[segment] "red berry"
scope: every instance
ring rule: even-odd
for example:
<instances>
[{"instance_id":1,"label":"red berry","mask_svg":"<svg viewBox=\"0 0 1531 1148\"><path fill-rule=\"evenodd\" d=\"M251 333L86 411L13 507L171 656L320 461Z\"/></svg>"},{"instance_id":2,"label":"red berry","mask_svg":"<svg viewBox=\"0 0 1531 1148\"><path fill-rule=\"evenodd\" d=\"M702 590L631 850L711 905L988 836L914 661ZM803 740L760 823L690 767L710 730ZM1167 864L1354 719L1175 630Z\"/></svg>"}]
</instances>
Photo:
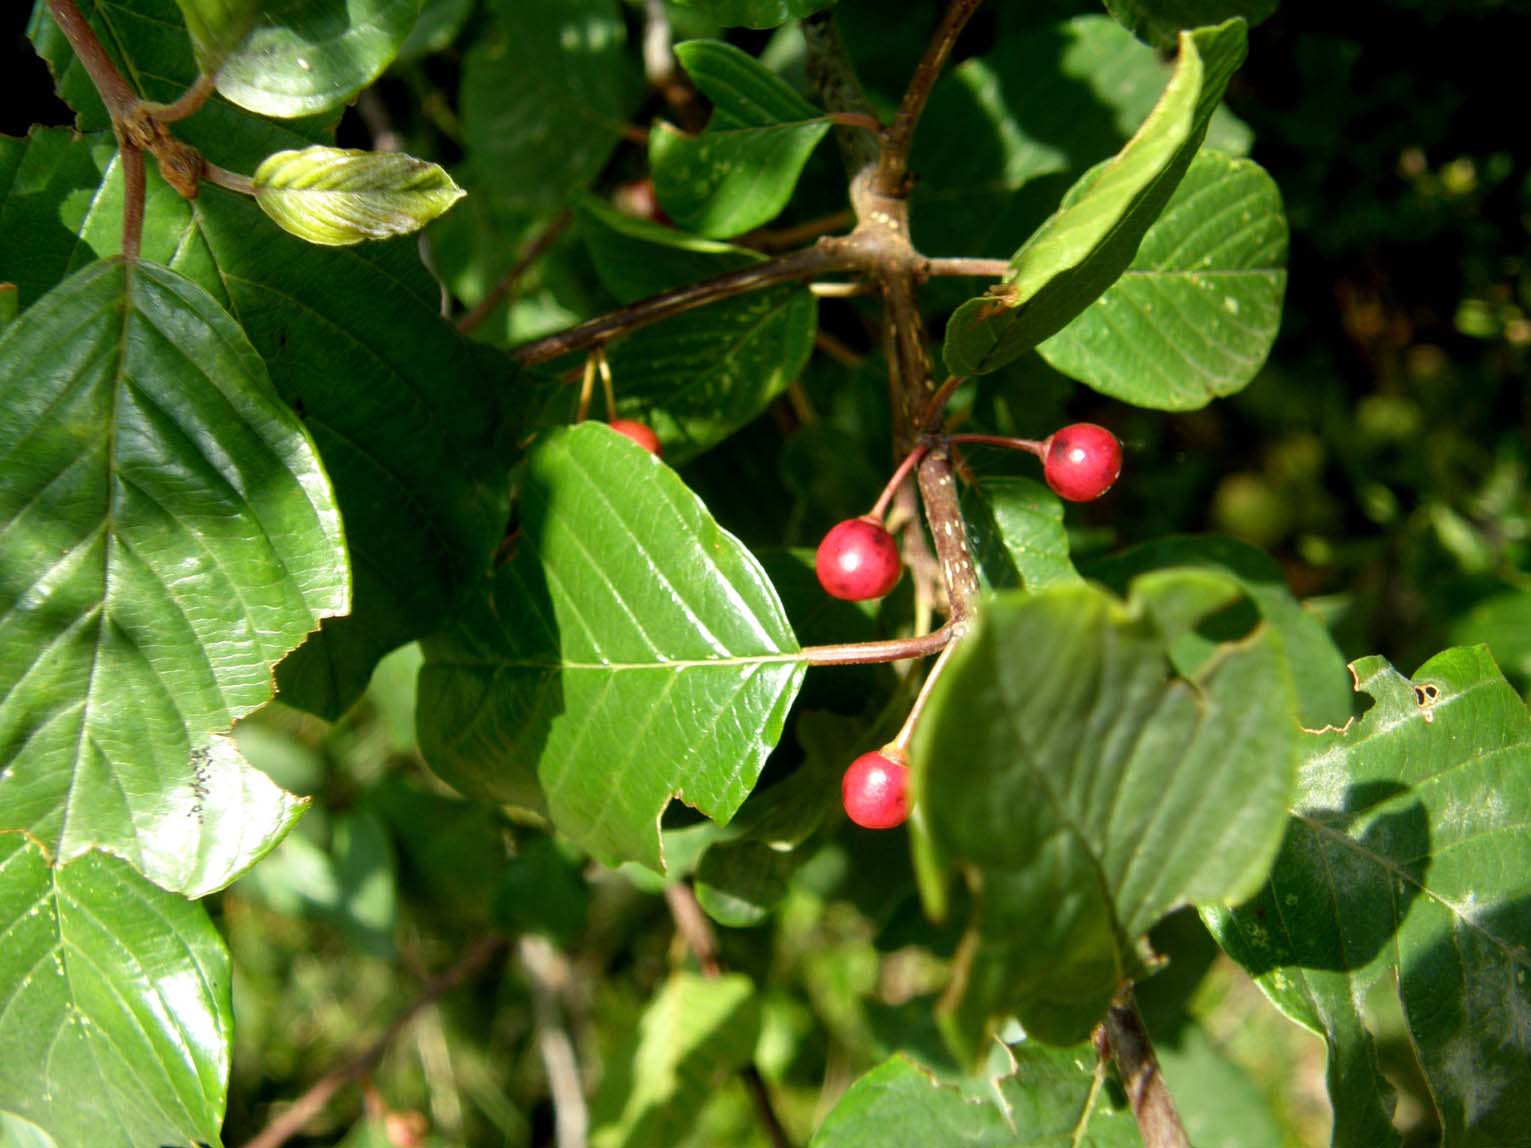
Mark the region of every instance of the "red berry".
<instances>
[{"instance_id":1,"label":"red berry","mask_svg":"<svg viewBox=\"0 0 1531 1148\"><path fill-rule=\"evenodd\" d=\"M897 546L891 534L874 518L858 518L840 522L828 532L818 547L816 558L816 572L821 585L831 595L842 600L859 601L880 598L888 593L899 581L902 568Z\"/></svg>"},{"instance_id":2,"label":"red berry","mask_svg":"<svg viewBox=\"0 0 1531 1148\"><path fill-rule=\"evenodd\" d=\"M1096 424L1078 423L1061 428L1043 443L1044 476L1049 487L1062 498L1072 501L1089 501L1099 498L1109 490L1120 473L1122 460L1120 443L1110 431Z\"/></svg>"},{"instance_id":3,"label":"red berry","mask_svg":"<svg viewBox=\"0 0 1531 1148\"><path fill-rule=\"evenodd\" d=\"M659 439L655 431L644 423L623 419L615 419L608 424L611 429L625 436L652 454L658 456L662 453Z\"/></svg>"},{"instance_id":4,"label":"red berry","mask_svg":"<svg viewBox=\"0 0 1531 1148\"><path fill-rule=\"evenodd\" d=\"M847 816L858 825L871 829L889 829L901 824L908 818L908 771L905 765L889 756L886 750L866 753L855 759L845 772L842 783L842 799Z\"/></svg>"}]
</instances>

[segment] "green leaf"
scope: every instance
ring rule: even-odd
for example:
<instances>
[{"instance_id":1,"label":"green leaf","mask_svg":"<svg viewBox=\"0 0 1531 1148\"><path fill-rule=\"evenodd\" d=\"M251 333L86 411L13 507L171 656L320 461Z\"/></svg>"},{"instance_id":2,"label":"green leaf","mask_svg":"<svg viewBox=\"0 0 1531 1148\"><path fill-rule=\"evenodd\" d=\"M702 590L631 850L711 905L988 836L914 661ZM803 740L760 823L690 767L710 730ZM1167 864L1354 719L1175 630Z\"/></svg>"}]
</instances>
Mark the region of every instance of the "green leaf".
<instances>
[{"instance_id":1,"label":"green leaf","mask_svg":"<svg viewBox=\"0 0 1531 1148\"><path fill-rule=\"evenodd\" d=\"M381 74L395 56L419 17L420 0L261 0L259 19L217 69L217 90L236 105L262 115L291 118L340 108ZM210 0L193 0L199 8L207 8Z\"/></svg>"},{"instance_id":2,"label":"green leaf","mask_svg":"<svg viewBox=\"0 0 1531 1148\"><path fill-rule=\"evenodd\" d=\"M1180 31L1220 23L1234 17L1244 18L1250 25L1258 24L1277 10L1277 0L1105 0L1105 7L1119 23L1145 42L1161 49L1173 48Z\"/></svg>"},{"instance_id":3,"label":"green leaf","mask_svg":"<svg viewBox=\"0 0 1531 1148\"><path fill-rule=\"evenodd\" d=\"M80 226L96 198L88 192L98 189L102 179L96 163L104 167L115 151L115 144L100 149L107 155L97 155L89 148L80 146L73 132L66 129L34 128L25 139L0 136L0 277L17 285L20 303L33 304L66 276L81 253ZM83 253L86 261L93 257L88 249ZM120 213L115 222L120 234Z\"/></svg>"},{"instance_id":4,"label":"green leaf","mask_svg":"<svg viewBox=\"0 0 1531 1148\"><path fill-rule=\"evenodd\" d=\"M298 151L282 151L268 157L254 172L255 199L261 208L285 230L315 245L338 246L412 233L448 210L464 193L440 166L397 153L363 151L315 146Z\"/></svg>"},{"instance_id":5,"label":"green leaf","mask_svg":"<svg viewBox=\"0 0 1531 1148\"><path fill-rule=\"evenodd\" d=\"M1377 656L1353 664L1357 690L1373 698L1372 708L1348 727L1307 738L1291 821L1269 883L1237 910L1204 911L1220 942L1288 1016L1323 1037L1329 1051L1328 1084L1335 1111L1335 1146L1397 1144L1389 1119L1393 1107L1359 1003L1380 979L1396 986L1411 1040L1441 1119L1444 1146L1527 1144L1524 1097L1531 1082L1531 845L1525 828L1531 818L1531 726L1525 706L1482 647L1447 650L1406 678Z\"/></svg>"},{"instance_id":6,"label":"green leaf","mask_svg":"<svg viewBox=\"0 0 1531 1148\"><path fill-rule=\"evenodd\" d=\"M262 0L176 0L190 36L198 64L202 71L210 75L215 74L252 28L263 6Z\"/></svg>"},{"instance_id":7,"label":"green leaf","mask_svg":"<svg viewBox=\"0 0 1531 1148\"><path fill-rule=\"evenodd\" d=\"M1012 256L1012 275L991 295L968 301L952 316L946 332L945 359L951 373L967 375L995 370L1018 357L1061 329L1108 288L1131 263L1144 233L1165 207L1195 155L1230 77L1245 57L1245 23L1234 20L1220 26L1181 35L1177 67L1157 106L1115 159L1082 179L1060 209Z\"/></svg>"},{"instance_id":8,"label":"green leaf","mask_svg":"<svg viewBox=\"0 0 1531 1148\"><path fill-rule=\"evenodd\" d=\"M15 284L7 282L0 282L0 334L16 318L19 312L19 291Z\"/></svg>"},{"instance_id":9,"label":"green leaf","mask_svg":"<svg viewBox=\"0 0 1531 1148\"><path fill-rule=\"evenodd\" d=\"M713 1091L740 1067L751 1062L760 1026L760 1007L748 976L731 973L711 980L682 971L672 975L645 1011L632 1037L612 1060L591 1108L591 1148L667 1148L680 1142L692 1127L695 1113Z\"/></svg>"},{"instance_id":10,"label":"green leaf","mask_svg":"<svg viewBox=\"0 0 1531 1148\"><path fill-rule=\"evenodd\" d=\"M28 828L62 863L96 846L126 858L157 883L195 896L224 885L276 843L301 806L243 763L231 741L210 737L271 697L271 669L317 622L348 608L349 581L338 514L310 438L272 389L263 364L234 322L196 285L165 269L111 261L86 267L28 310L0 340L0 518L8 559L0 576L0 798L7 828Z\"/></svg>"},{"instance_id":11,"label":"green leaf","mask_svg":"<svg viewBox=\"0 0 1531 1148\"><path fill-rule=\"evenodd\" d=\"M560 947L570 947L577 942L587 923L590 897L589 887L580 872L580 865L563 851L554 840L545 836L528 836L519 842L516 854L506 867L503 880L494 896L493 909L495 923L506 930L544 934Z\"/></svg>"},{"instance_id":12,"label":"green leaf","mask_svg":"<svg viewBox=\"0 0 1531 1148\"><path fill-rule=\"evenodd\" d=\"M1298 730L1292 683L1279 638L1264 622L1221 640L1195 672L1176 675L1170 653L1180 637L1211 628L1243 599L1239 584L1218 572L1176 569L1139 577L1126 604L1087 585L1062 585L1034 593L1004 593L987 604L976 632L958 646L933 691L911 747L912 781L924 832L914 838L928 906L941 910L944 899L930 875L937 865L961 868L975 889L975 913L948 999L945 1026L955 1048L969 1058L977 1051L988 1019L1014 1010L1031 1036L1056 1044L1082 1039L1101 1016L1120 982L1145 971L1138 938L1177 905L1239 898L1258 886L1279 843L1283 808L1292 791Z\"/></svg>"},{"instance_id":13,"label":"green leaf","mask_svg":"<svg viewBox=\"0 0 1531 1148\"><path fill-rule=\"evenodd\" d=\"M56 1142L45 1132L35 1124L11 1113L0 1112L0 1148L56 1148Z\"/></svg>"},{"instance_id":14,"label":"green leaf","mask_svg":"<svg viewBox=\"0 0 1531 1148\"><path fill-rule=\"evenodd\" d=\"M726 927L749 928L764 920L787 893L787 878L806 860L798 851L780 851L760 842L747 840L735 843L719 843L708 848L697 868L694 885L697 900L710 917Z\"/></svg>"},{"instance_id":15,"label":"green leaf","mask_svg":"<svg viewBox=\"0 0 1531 1148\"><path fill-rule=\"evenodd\" d=\"M832 6L835 0L674 0L683 7L698 9L723 27L741 26L759 29L769 29Z\"/></svg>"},{"instance_id":16,"label":"green leaf","mask_svg":"<svg viewBox=\"0 0 1531 1148\"><path fill-rule=\"evenodd\" d=\"M1287 228L1278 187L1257 164L1212 152L1198 154L1164 212L1147 231L1130 268L1096 301L1037 349L1050 365L1101 392L1139 406L1169 410L1193 409L1245 387L1259 371L1277 335L1286 280Z\"/></svg>"},{"instance_id":17,"label":"green leaf","mask_svg":"<svg viewBox=\"0 0 1531 1148\"><path fill-rule=\"evenodd\" d=\"M723 41L701 40L677 44L675 52L695 85L715 106L705 132L692 138L658 121L649 140L649 157L656 193L666 213L680 225L706 236L723 238L747 232L771 220L786 206L807 160L830 126L822 113L752 57Z\"/></svg>"},{"instance_id":18,"label":"green leaf","mask_svg":"<svg viewBox=\"0 0 1531 1148\"><path fill-rule=\"evenodd\" d=\"M545 435L526 462L517 554L496 576L489 592L449 634L427 641L420 691L420 748L441 777L468 794L546 809L560 832L608 864L630 859L663 871L657 818L674 795L718 822L729 820L752 788L802 677L797 645L771 585L750 553L717 525L672 470L629 441L597 423Z\"/></svg>"},{"instance_id":19,"label":"green leaf","mask_svg":"<svg viewBox=\"0 0 1531 1148\"><path fill-rule=\"evenodd\" d=\"M986 585L996 590L1020 587L1035 591L1056 584L1074 583L1081 580L1070 559L1062 501L1043 485L1029 479L1005 476L989 478L963 492L963 511L975 560Z\"/></svg>"},{"instance_id":20,"label":"green leaf","mask_svg":"<svg viewBox=\"0 0 1531 1148\"><path fill-rule=\"evenodd\" d=\"M402 62L445 51L459 35L475 7L474 0L424 0L417 21L398 53L398 60Z\"/></svg>"},{"instance_id":21,"label":"green leaf","mask_svg":"<svg viewBox=\"0 0 1531 1148\"><path fill-rule=\"evenodd\" d=\"M534 214L559 210L571 193L588 185L600 171L620 139L637 94L625 48L625 28L617 0L499 0L495 30L475 43L465 57L461 96L463 129L469 162L495 200L511 210Z\"/></svg>"},{"instance_id":22,"label":"green leaf","mask_svg":"<svg viewBox=\"0 0 1531 1148\"><path fill-rule=\"evenodd\" d=\"M579 230L602 285L624 304L679 286L766 261L759 252L700 237L676 229L623 214L586 195L578 205Z\"/></svg>"},{"instance_id":23,"label":"green leaf","mask_svg":"<svg viewBox=\"0 0 1531 1148\"><path fill-rule=\"evenodd\" d=\"M1214 536L1170 537L1149 542L1087 565L1086 575L1119 593L1125 592L1132 579L1148 571L1173 567L1199 567L1218 571L1237 580L1255 609L1280 636L1286 658L1292 667L1301 724L1312 730L1344 725L1352 714L1352 680L1343 657L1322 620L1297 601L1287 585L1279 565L1260 549L1238 540ZM1213 645L1207 638L1183 638L1177 650L1182 667L1202 661Z\"/></svg>"},{"instance_id":24,"label":"green leaf","mask_svg":"<svg viewBox=\"0 0 1531 1148\"><path fill-rule=\"evenodd\" d=\"M94 851L54 869L42 845L21 833L0 833L0 936L0 1064L0 1107L31 1122L60 1144L128 1148L197 1141L218 1145L225 1100L232 1028L229 958L204 909L148 883L123 862Z\"/></svg>"},{"instance_id":25,"label":"green leaf","mask_svg":"<svg viewBox=\"0 0 1531 1148\"><path fill-rule=\"evenodd\" d=\"M1028 1042L1010 1048L1016 1071L984 1088L972 1083L966 1088L940 1082L930 1071L906 1055L898 1053L857 1080L838 1101L810 1141L810 1148L861 1148L897 1144L960 1144L967 1148L1132 1148L1142 1143L1130 1111L1097 1078L1099 1059L1092 1047L1048 1048Z\"/></svg>"},{"instance_id":26,"label":"green leaf","mask_svg":"<svg viewBox=\"0 0 1531 1148\"><path fill-rule=\"evenodd\" d=\"M911 194L911 223L915 242L921 251L996 256L1011 254L1058 204L1059 196L1099 157L1116 153L1148 115L1171 74L1171 65L1105 15L1087 15L1002 37L991 50L962 62L938 81L914 142L910 165L921 175ZM1243 155L1252 141L1249 129L1220 106L1208 124L1207 145Z\"/></svg>"}]
</instances>

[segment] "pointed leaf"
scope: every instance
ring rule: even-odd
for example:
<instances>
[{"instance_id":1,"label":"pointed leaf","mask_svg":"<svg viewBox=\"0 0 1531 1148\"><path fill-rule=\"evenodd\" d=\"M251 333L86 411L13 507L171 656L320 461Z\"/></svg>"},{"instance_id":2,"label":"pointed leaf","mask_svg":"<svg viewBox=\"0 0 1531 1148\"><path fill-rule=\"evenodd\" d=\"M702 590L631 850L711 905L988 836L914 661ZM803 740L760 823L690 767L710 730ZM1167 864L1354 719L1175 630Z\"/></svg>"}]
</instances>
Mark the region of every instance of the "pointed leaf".
<instances>
[{"instance_id":1,"label":"pointed leaf","mask_svg":"<svg viewBox=\"0 0 1531 1148\"><path fill-rule=\"evenodd\" d=\"M323 618L347 609L349 582L339 520L328 483L302 425L271 389L263 364L235 324L201 288L165 269L108 262L86 267L31 308L0 339L0 525L9 558L0 576L0 799L7 827L27 828L63 862L97 846L124 857L165 887L200 894L225 884L282 836L299 810L292 800L243 763L231 744L209 738L272 696L271 668Z\"/></svg>"},{"instance_id":2,"label":"pointed leaf","mask_svg":"<svg viewBox=\"0 0 1531 1148\"><path fill-rule=\"evenodd\" d=\"M1149 229L1130 268L1101 297L1037 349L1050 365L1101 392L1139 406L1170 410L1194 409L1246 387L1264 363L1278 331L1286 279L1287 228L1278 188L1258 165L1210 151L1198 155L1165 210Z\"/></svg>"},{"instance_id":3,"label":"pointed leaf","mask_svg":"<svg viewBox=\"0 0 1531 1148\"><path fill-rule=\"evenodd\" d=\"M1089 1045L1053 1049L1026 1042L1010 1050L1016 1061L1016 1071L986 1087L946 1085L905 1054L897 1054L858 1079L839 1100L810 1141L810 1148L869 1148L898 1144L960 1144L967 1148L1134 1148L1142 1143L1130 1111L1096 1080L1099 1058Z\"/></svg>"},{"instance_id":4,"label":"pointed leaf","mask_svg":"<svg viewBox=\"0 0 1531 1148\"><path fill-rule=\"evenodd\" d=\"M773 28L831 6L836 0L674 0L682 6L699 10L724 27L741 26L759 29Z\"/></svg>"},{"instance_id":5,"label":"pointed leaf","mask_svg":"<svg viewBox=\"0 0 1531 1148\"><path fill-rule=\"evenodd\" d=\"M1241 17L1254 26L1271 15L1277 10L1277 0L1105 0L1105 7L1118 22L1145 42L1161 49L1173 48L1179 31L1219 23L1234 17Z\"/></svg>"},{"instance_id":6,"label":"pointed leaf","mask_svg":"<svg viewBox=\"0 0 1531 1148\"><path fill-rule=\"evenodd\" d=\"M1531 726L1525 706L1482 647L1447 650L1406 679L1379 657L1353 664L1357 690L1373 698L1372 708L1348 727L1307 738L1292 819L1269 882L1253 899L1235 909L1205 912L1219 940L1284 1012L1326 1039L1337 1147L1397 1143L1388 1120L1392 1105L1359 1004L1379 978L1396 984L1409 1032L1440 1116L1444 1146L1527 1144L1524 1097L1531 1086L1531 780Z\"/></svg>"},{"instance_id":7,"label":"pointed leaf","mask_svg":"<svg viewBox=\"0 0 1531 1148\"><path fill-rule=\"evenodd\" d=\"M1061 500L1043 485L1023 477L991 477L963 492L963 509L974 557L988 587L999 590L1023 586L1031 591L1057 584L1079 582L1079 575L1070 560L1067 533L1063 524L1064 510Z\"/></svg>"},{"instance_id":8,"label":"pointed leaf","mask_svg":"<svg viewBox=\"0 0 1531 1148\"><path fill-rule=\"evenodd\" d=\"M53 869L43 848L21 832L0 835L0 1036L0 1107L31 1121L60 1144L123 1148L199 1142L218 1144L225 1102L232 1030L229 956L203 908L149 884L124 862L93 852Z\"/></svg>"},{"instance_id":9,"label":"pointed leaf","mask_svg":"<svg viewBox=\"0 0 1531 1148\"><path fill-rule=\"evenodd\" d=\"M797 646L775 593L752 555L716 524L671 469L599 423L545 435L527 460L516 556L495 577L491 592L450 634L427 642L420 691L420 747L436 772L466 793L547 809L559 831L609 864L629 859L662 870L657 818L674 795L718 821L728 821L752 788L802 678Z\"/></svg>"},{"instance_id":10,"label":"pointed leaf","mask_svg":"<svg viewBox=\"0 0 1531 1148\"><path fill-rule=\"evenodd\" d=\"M262 115L289 118L340 108L380 75L396 55L419 16L420 0L262 0L259 18L217 68L217 90L236 105ZM198 8L209 8L209 0L192 0Z\"/></svg>"},{"instance_id":11,"label":"pointed leaf","mask_svg":"<svg viewBox=\"0 0 1531 1148\"><path fill-rule=\"evenodd\" d=\"M510 210L534 214L560 210L570 193L587 186L599 173L622 136L623 124L635 105L638 92L625 49L625 27L617 0L500 0L493 32L476 42L465 57L461 96L463 129L469 161L490 196Z\"/></svg>"},{"instance_id":12,"label":"pointed leaf","mask_svg":"<svg viewBox=\"0 0 1531 1148\"><path fill-rule=\"evenodd\" d=\"M926 836L916 838L927 873L938 860L964 869L975 888L976 912L947 1003L947 1031L964 1056L976 1052L987 1019L1013 1009L1031 1036L1055 1043L1086 1037L1122 980L1142 971L1136 942L1156 921L1177 905L1242 896L1262 879L1279 841L1283 804L1291 795L1298 730L1292 684L1279 640L1264 623L1219 644L1195 672L1180 678L1171 670L1170 647L1242 601L1237 583L1211 571L1170 570L1137 579L1127 604L1084 584L1000 595L987 604L976 633L959 645L933 691L911 747L912 780Z\"/></svg>"},{"instance_id":13,"label":"pointed leaf","mask_svg":"<svg viewBox=\"0 0 1531 1148\"><path fill-rule=\"evenodd\" d=\"M656 193L667 214L681 225L703 235L721 238L741 234L770 221L787 205L807 159L831 126L819 111L751 56L722 41L700 40L676 45L676 55L697 87L715 106L705 132L692 138L658 122L650 136L649 155Z\"/></svg>"},{"instance_id":14,"label":"pointed leaf","mask_svg":"<svg viewBox=\"0 0 1531 1148\"><path fill-rule=\"evenodd\" d=\"M683 972L674 974L647 1008L628 1046L613 1059L592 1107L591 1148L667 1148L680 1142L693 1126L695 1112L734 1071L751 1061L760 1027L760 1009L748 976L729 974L711 979Z\"/></svg>"},{"instance_id":15,"label":"pointed leaf","mask_svg":"<svg viewBox=\"0 0 1531 1148\"><path fill-rule=\"evenodd\" d=\"M983 373L1007 364L1058 331L1099 296L1130 266L1144 233L1163 210L1198 149L1229 79L1246 55L1245 24L1239 19L1181 35L1177 67L1157 106L1114 160L1084 177L1059 210L1012 256L1012 274L993 294L965 302L948 323L945 346L945 361L953 374Z\"/></svg>"},{"instance_id":16,"label":"pointed leaf","mask_svg":"<svg viewBox=\"0 0 1531 1148\"><path fill-rule=\"evenodd\" d=\"M465 192L437 165L397 153L363 151L312 146L300 151L282 151L267 158L253 174L257 204L285 230L314 244L340 246L414 232L449 209Z\"/></svg>"}]
</instances>

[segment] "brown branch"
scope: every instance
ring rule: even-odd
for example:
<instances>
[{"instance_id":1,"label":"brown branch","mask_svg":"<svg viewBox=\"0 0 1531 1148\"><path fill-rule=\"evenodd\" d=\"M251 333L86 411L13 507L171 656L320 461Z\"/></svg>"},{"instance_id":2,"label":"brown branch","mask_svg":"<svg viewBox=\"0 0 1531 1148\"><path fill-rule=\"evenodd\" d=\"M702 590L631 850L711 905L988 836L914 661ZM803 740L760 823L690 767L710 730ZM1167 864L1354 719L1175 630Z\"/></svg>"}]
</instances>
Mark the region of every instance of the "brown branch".
<instances>
[{"instance_id":1,"label":"brown branch","mask_svg":"<svg viewBox=\"0 0 1531 1148\"><path fill-rule=\"evenodd\" d=\"M976 611L980 591L948 454L944 447L936 447L926 455L917 472L927 522L948 593L948 620L946 628L951 630L954 642L962 637Z\"/></svg>"},{"instance_id":2,"label":"brown branch","mask_svg":"<svg viewBox=\"0 0 1531 1148\"><path fill-rule=\"evenodd\" d=\"M461 985L475 975L504 949L505 938L491 934L480 938L450 967L426 985L419 996L392 1021L381 1035L347 1061L324 1075L243 1147L248 1148L279 1148L324 1109L341 1088L366 1076L381 1059L390 1044L419 1013L449 991Z\"/></svg>"},{"instance_id":3,"label":"brown branch","mask_svg":"<svg viewBox=\"0 0 1531 1148\"><path fill-rule=\"evenodd\" d=\"M674 882L665 887L665 898L678 932L695 957L704 976L712 980L722 975L722 966L719 960L713 931L690 886L683 882ZM791 1141L774 1108L766 1084L753 1063L748 1063L739 1070L741 1078L751 1098L762 1126L773 1148L792 1148Z\"/></svg>"},{"instance_id":4,"label":"brown branch","mask_svg":"<svg viewBox=\"0 0 1531 1148\"><path fill-rule=\"evenodd\" d=\"M1129 985L1121 991L1109 1009L1098 1038L1102 1055L1108 1049L1114 1060L1146 1148L1190 1148L1190 1143L1159 1068L1149 1036L1136 1006L1132 991Z\"/></svg>"},{"instance_id":5,"label":"brown branch","mask_svg":"<svg viewBox=\"0 0 1531 1148\"><path fill-rule=\"evenodd\" d=\"M113 120L125 119L139 102L139 98L123 77L73 0L47 0L48 10L84 67Z\"/></svg>"},{"instance_id":6,"label":"brown branch","mask_svg":"<svg viewBox=\"0 0 1531 1148\"><path fill-rule=\"evenodd\" d=\"M925 276L967 276L987 278L1003 278L1013 270L1010 260L965 257L927 258L920 269Z\"/></svg>"},{"instance_id":7,"label":"brown branch","mask_svg":"<svg viewBox=\"0 0 1531 1148\"><path fill-rule=\"evenodd\" d=\"M868 664L881 663L926 657L941 651L955 636L949 623L937 630L912 637L860 642L802 647L800 655L808 665L823 666Z\"/></svg>"},{"instance_id":8,"label":"brown branch","mask_svg":"<svg viewBox=\"0 0 1531 1148\"><path fill-rule=\"evenodd\" d=\"M554 217L532 241L512 267L479 302L457 322L459 332L466 334L477 328L499 304L507 298L518 280L557 240L570 223L572 216L570 211L566 210Z\"/></svg>"},{"instance_id":9,"label":"brown branch","mask_svg":"<svg viewBox=\"0 0 1531 1148\"><path fill-rule=\"evenodd\" d=\"M809 82L830 113L849 113L874 117L874 112L864 92L839 35L833 9L826 9L805 18L799 22L805 42L805 68ZM853 174L876 163L879 151L876 137L852 127L836 127L835 136L847 169Z\"/></svg>"},{"instance_id":10,"label":"brown branch","mask_svg":"<svg viewBox=\"0 0 1531 1148\"><path fill-rule=\"evenodd\" d=\"M982 0L951 0L910 81L894 119L884 136L874 185L883 195L900 196L905 192L908 154L914 133L936 80L959 35Z\"/></svg>"},{"instance_id":11,"label":"brown branch","mask_svg":"<svg viewBox=\"0 0 1531 1148\"><path fill-rule=\"evenodd\" d=\"M204 106L215 91L215 78L203 72L183 94L170 103L143 102L140 106L162 124L173 123L189 118Z\"/></svg>"},{"instance_id":12,"label":"brown branch","mask_svg":"<svg viewBox=\"0 0 1531 1148\"><path fill-rule=\"evenodd\" d=\"M124 206L122 242L122 257L129 263L137 262L140 254L145 207L146 172L143 152L119 134L118 138L124 178Z\"/></svg>"},{"instance_id":13,"label":"brown branch","mask_svg":"<svg viewBox=\"0 0 1531 1148\"><path fill-rule=\"evenodd\" d=\"M845 247L827 238L815 246L658 294L548 337L529 342L511 352L516 361L529 367L571 352L607 342L658 321L711 303L775 284L853 268L854 264Z\"/></svg>"},{"instance_id":14,"label":"brown branch","mask_svg":"<svg viewBox=\"0 0 1531 1148\"><path fill-rule=\"evenodd\" d=\"M855 222L850 210L842 210L794 225L772 230L757 230L731 241L736 245L767 252L791 250L828 232L847 229Z\"/></svg>"}]
</instances>

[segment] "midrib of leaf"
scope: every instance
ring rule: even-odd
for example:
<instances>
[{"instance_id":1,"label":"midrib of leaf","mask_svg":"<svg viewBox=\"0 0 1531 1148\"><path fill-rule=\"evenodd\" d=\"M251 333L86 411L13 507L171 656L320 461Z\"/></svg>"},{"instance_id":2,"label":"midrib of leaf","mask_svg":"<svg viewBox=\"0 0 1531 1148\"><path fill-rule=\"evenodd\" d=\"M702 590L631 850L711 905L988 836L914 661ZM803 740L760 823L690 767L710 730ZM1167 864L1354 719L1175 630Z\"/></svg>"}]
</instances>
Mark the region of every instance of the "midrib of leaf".
<instances>
[{"instance_id":1,"label":"midrib of leaf","mask_svg":"<svg viewBox=\"0 0 1531 1148\"><path fill-rule=\"evenodd\" d=\"M1097 1058L1092 1077L1091 1085L1081 1108L1080 1114L1071 1135L1070 1148L1082 1148L1087 1127L1093 1115L1103 1083L1104 1075L1104 1060Z\"/></svg>"}]
</instances>

